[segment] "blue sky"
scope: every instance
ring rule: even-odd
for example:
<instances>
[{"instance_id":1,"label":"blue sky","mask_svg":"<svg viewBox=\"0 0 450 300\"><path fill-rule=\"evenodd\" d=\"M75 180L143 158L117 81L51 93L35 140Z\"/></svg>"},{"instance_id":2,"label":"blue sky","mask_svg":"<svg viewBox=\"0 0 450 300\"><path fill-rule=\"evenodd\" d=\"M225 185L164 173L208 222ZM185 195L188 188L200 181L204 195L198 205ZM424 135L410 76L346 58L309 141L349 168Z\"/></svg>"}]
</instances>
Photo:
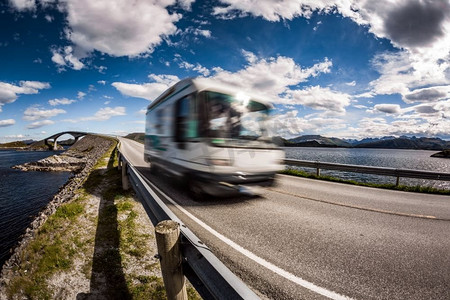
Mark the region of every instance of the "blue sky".
<instances>
[{"instance_id":1,"label":"blue sky","mask_svg":"<svg viewBox=\"0 0 450 300\"><path fill-rule=\"evenodd\" d=\"M0 6L0 142L25 139L40 139L60 131L73 130L120 134L144 132L145 107L169 86L186 77L200 76L208 77L263 95L275 104L271 126L273 134L289 137L307 134L354 138L409 135L450 138L450 3L442 0L380 1L242 0L201 1L197 0L63 0L2 0Z\"/></svg>"}]
</instances>

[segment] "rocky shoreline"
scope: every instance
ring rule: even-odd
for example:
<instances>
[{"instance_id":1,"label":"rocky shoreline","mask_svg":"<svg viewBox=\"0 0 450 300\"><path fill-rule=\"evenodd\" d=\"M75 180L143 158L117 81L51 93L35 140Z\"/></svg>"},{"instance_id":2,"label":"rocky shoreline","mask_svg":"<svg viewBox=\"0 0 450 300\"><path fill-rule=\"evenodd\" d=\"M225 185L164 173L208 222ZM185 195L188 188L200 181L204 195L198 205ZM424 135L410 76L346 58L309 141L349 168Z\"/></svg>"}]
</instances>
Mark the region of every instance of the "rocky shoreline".
<instances>
[{"instance_id":1,"label":"rocky shoreline","mask_svg":"<svg viewBox=\"0 0 450 300\"><path fill-rule=\"evenodd\" d=\"M74 172L65 185L61 187L59 191L39 214L35 218L31 223L12 252L12 256L4 263L0 276L0 289L9 283L14 274L13 268L19 266L21 262L21 258L20 253L33 238L40 227L46 221L49 216L53 214L60 205L72 199L76 190L81 187L91 170L106 151L114 144L114 140L109 138L93 135L88 135L75 144L67 151L59 155L55 155L36 162L29 163L14 167L26 171L69 171Z\"/></svg>"}]
</instances>

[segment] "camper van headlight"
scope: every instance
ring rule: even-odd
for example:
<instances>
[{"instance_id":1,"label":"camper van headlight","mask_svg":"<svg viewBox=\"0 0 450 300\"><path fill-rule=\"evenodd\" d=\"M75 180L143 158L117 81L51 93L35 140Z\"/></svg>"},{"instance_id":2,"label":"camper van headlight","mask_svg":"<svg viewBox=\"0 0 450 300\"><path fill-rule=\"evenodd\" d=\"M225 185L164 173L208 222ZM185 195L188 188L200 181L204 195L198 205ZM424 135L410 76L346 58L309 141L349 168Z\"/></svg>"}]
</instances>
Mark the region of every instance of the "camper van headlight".
<instances>
[{"instance_id":1,"label":"camper van headlight","mask_svg":"<svg viewBox=\"0 0 450 300\"><path fill-rule=\"evenodd\" d=\"M224 166L230 166L232 165L232 161L230 159L218 158L211 159L213 158L209 159L207 159L209 165Z\"/></svg>"}]
</instances>

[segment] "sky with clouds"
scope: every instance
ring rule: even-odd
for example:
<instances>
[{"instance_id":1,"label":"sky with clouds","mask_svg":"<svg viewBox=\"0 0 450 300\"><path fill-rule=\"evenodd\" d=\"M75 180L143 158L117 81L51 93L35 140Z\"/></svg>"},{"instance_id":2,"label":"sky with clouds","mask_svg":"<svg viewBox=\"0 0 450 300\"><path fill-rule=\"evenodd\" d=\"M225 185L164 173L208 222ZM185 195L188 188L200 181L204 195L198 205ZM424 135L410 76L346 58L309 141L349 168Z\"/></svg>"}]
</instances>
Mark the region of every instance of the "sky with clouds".
<instances>
[{"instance_id":1,"label":"sky with clouds","mask_svg":"<svg viewBox=\"0 0 450 300\"><path fill-rule=\"evenodd\" d=\"M367 0L215 0L0 0L0 138L0 142L24 139L39 139L66 130L119 134L144 131L145 110L148 104L171 85L186 77L207 77L262 94L274 104L273 118L270 125L274 134L289 138L306 134L316 134L347 138L355 138L408 135L450 138L450 4L448 0L371 1Z\"/></svg>"}]
</instances>

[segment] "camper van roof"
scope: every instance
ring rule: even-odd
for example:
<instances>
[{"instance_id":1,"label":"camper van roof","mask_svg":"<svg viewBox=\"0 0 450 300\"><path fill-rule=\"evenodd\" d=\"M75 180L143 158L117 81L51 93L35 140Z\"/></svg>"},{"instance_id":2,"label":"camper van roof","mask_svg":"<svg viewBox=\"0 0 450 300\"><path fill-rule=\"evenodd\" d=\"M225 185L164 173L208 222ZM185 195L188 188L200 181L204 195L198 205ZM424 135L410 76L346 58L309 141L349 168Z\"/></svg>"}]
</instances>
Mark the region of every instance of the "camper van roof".
<instances>
[{"instance_id":1,"label":"camper van roof","mask_svg":"<svg viewBox=\"0 0 450 300\"><path fill-rule=\"evenodd\" d=\"M188 78L180 81L175 84L169 88L156 98L152 103L148 105L148 109L157 105L165 101L170 95L185 89L192 86L198 91L208 90L213 91L225 93L234 95L243 91L235 87L225 84L219 82L208 78ZM272 107L272 105L262 97L259 97L251 93L248 93L251 98Z\"/></svg>"}]
</instances>

